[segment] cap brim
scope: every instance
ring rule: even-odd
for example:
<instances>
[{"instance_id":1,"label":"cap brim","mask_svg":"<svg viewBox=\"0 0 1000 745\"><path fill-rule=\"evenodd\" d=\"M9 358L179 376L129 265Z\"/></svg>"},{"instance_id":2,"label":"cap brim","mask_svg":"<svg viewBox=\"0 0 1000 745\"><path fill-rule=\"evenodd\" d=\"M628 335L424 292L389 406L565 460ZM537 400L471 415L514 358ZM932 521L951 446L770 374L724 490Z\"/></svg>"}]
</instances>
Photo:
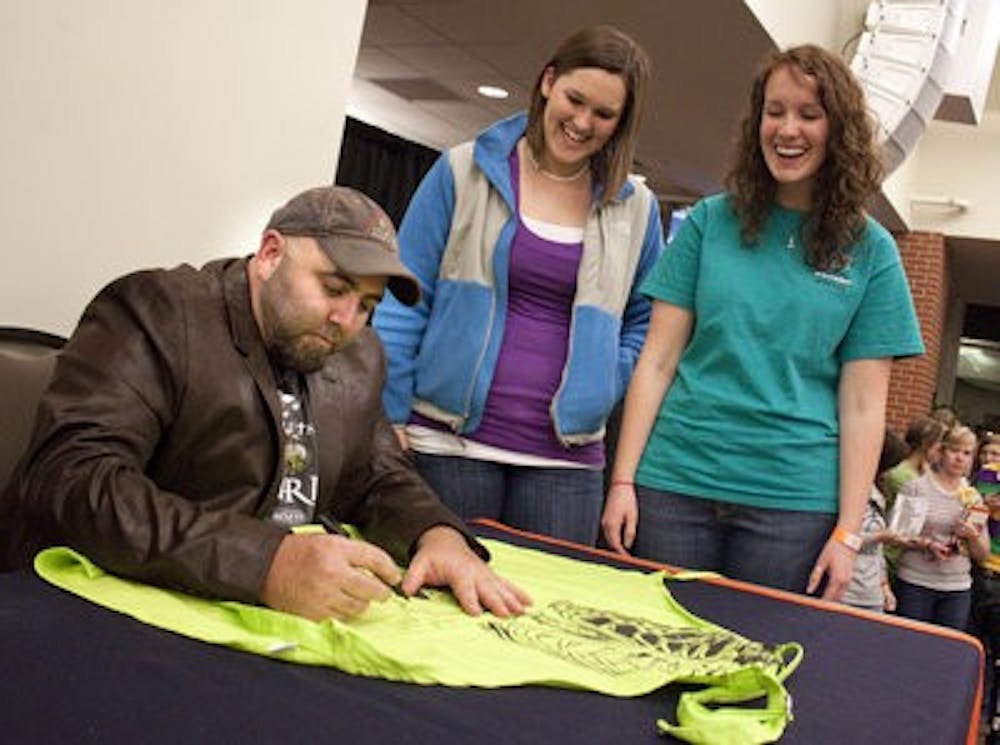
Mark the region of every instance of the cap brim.
<instances>
[{"instance_id":1,"label":"cap brim","mask_svg":"<svg viewBox=\"0 0 1000 745\"><path fill-rule=\"evenodd\" d=\"M417 279L403 264L395 253L386 250L385 246L377 241L358 237L347 239L340 237L323 237L315 239L340 270L349 275L362 276L384 276L388 278L388 288L399 301L409 306L415 305L420 300L420 287Z\"/></svg>"}]
</instances>

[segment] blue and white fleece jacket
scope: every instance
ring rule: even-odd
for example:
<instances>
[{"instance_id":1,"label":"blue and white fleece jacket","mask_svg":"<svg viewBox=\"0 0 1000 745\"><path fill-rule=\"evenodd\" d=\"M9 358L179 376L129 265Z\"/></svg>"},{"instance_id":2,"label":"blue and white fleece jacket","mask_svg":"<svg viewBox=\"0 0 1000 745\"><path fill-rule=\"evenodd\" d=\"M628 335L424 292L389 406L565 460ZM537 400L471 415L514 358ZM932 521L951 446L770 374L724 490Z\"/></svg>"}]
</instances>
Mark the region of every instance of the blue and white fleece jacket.
<instances>
[{"instance_id":1,"label":"blue and white fleece jacket","mask_svg":"<svg viewBox=\"0 0 1000 745\"><path fill-rule=\"evenodd\" d=\"M388 375L382 399L391 422L406 423L412 411L448 425L456 434L472 434L479 426L504 334L507 306L510 246L516 227L516 205L507 159L527 126L524 113L499 121L477 137L444 153L424 178L411 201L398 233L402 260L421 282L422 298L417 306L407 307L388 294L376 311L373 323L388 353ZM595 200L584 229L583 248L572 315L568 351L560 385L550 406L556 435L566 447L602 439L606 419L628 384L648 327L651 302L637 290L663 249L664 240L658 204L647 187L631 177L612 201L601 208Z\"/></svg>"}]
</instances>

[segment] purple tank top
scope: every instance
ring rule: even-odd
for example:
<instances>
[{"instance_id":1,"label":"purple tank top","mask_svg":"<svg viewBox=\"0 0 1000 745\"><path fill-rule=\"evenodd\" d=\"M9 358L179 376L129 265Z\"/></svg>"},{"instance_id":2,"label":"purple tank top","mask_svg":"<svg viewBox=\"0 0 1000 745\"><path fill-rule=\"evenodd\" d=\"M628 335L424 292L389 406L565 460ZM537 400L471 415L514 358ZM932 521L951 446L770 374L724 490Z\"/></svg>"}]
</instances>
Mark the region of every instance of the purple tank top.
<instances>
[{"instance_id":1,"label":"purple tank top","mask_svg":"<svg viewBox=\"0 0 1000 745\"><path fill-rule=\"evenodd\" d=\"M480 427L467 439L516 452L575 462L596 467L604 466L604 446L602 441L570 448L563 446L556 436L549 407L560 384L567 355L569 331L576 288L576 277L582 253L582 243L566 244L545 239L532 233L519 219L510 249L507 316L504 335ZM509 160L515 199L519 198L519 167L515 149Z\"/></svg>"}]
</instances>

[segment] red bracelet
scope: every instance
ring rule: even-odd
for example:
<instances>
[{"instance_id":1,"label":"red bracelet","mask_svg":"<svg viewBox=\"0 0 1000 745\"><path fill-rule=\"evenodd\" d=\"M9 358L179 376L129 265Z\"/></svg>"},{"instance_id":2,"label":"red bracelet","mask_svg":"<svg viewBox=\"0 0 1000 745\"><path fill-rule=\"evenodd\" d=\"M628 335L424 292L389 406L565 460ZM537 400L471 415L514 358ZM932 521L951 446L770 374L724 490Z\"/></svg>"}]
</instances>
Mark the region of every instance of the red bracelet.
<instances>
[{"instance_id":1,"label":"red bracelet","mask_svg":"<svg viewBox=\"0 0 1000 745\"><path fill-rule=\"evenodd\" d=\"M612 480L610 483L610 487L619 486L626 486L635 487L635 481L622 480Z\"/></svg>"}]
</instances>

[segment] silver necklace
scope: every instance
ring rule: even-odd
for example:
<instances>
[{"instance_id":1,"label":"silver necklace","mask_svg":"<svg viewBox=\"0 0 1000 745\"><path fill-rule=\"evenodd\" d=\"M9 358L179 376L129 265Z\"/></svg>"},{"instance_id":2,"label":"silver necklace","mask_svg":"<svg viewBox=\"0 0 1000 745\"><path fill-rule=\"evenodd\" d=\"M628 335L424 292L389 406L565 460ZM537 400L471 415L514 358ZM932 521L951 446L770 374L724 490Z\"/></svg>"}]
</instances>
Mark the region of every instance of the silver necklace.
<instances>
[{"instance_id":1,"label":"silver necklace","mask_svg":"<svg viewBox=\"0 0 1000 745\"><path fill-rule=\"evenodd\" d=\"M577 171L569 175L564 176L553 173L543 168L534 155L530 147L525 143L525 151L536 173L538 173L556 182L566 183L575 181L582 177L588 170L590 165L588 160Z\"/></svg>"}]
</instances>

